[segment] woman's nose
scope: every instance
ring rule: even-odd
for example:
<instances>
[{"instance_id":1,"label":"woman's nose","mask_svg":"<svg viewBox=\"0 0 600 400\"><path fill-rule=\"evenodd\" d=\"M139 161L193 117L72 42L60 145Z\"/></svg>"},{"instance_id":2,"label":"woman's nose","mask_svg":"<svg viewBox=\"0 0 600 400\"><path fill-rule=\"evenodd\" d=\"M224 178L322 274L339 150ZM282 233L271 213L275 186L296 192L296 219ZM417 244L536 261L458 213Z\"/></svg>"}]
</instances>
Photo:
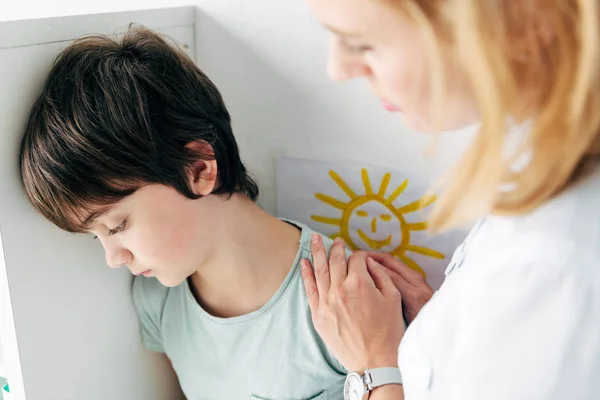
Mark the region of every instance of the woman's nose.
<instances>
[{"instance_id":1,"label":"woman's nose","mask_svg":"<svg viewBox=\"0 0 600 400\"><path fill-rule=\"evenodd\" d=\"M341 44L334 38L331 43L327 67L327 73L331 80L336 81L343 81L367 75L369 70L368 66L365 64L359 56L350 53L346 50L341 48Z\"/></svg>"}]
</instances>

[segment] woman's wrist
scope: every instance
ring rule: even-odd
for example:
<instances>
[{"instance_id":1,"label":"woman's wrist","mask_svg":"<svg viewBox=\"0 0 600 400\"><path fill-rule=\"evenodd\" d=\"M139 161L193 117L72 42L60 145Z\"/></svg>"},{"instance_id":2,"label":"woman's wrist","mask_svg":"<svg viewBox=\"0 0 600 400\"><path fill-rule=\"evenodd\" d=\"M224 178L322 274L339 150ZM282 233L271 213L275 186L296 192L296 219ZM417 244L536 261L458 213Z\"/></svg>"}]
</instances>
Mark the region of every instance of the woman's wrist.
<instances>
[{"instance_id":1,"label":"woman's wrist","mask_svg":"<svg viewBox=\"0 0 600 400\"><path fill-rule=\"evenodd\" d=\"M398 354L397 350L395 351L384 352L368 357L365 364L361 369L356 371L357 372L363 373L368 369L372 369L388 367L398 367Z\"/></svg>"}]
</instances>

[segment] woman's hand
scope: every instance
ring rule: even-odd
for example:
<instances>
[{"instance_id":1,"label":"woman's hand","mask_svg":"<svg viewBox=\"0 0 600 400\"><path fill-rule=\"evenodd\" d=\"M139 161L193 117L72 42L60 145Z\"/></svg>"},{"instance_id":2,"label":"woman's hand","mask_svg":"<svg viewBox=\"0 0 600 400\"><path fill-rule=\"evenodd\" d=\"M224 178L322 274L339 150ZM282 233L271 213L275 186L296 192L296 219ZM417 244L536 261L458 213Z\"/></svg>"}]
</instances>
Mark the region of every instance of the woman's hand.
<instances>
[{"instance_id":1,"label":"woman's hand","mask_svg":"<svg viewBox=\"0 0 600 400\"><path fill-rule=\"evenodd\" d=\"M388 253L368 252L368 256L372 258L383 266L386 272L396 287L401 292L404 317L409 324L414 320L421 309L431 298L433 294L433 290L428 284L422 274L410 268L399 261L394 257Z\"/></svg>"},{"instance_id":2,"label":"woman's hand","mask_svg":"<svg viewBox=\"0 0 600 400\"><path fill-rule=\"evenodd\" d=\"M397 366L398 347L404 331L400 293L382 266L363 252L354 253L347 262L343 240L338 238L330 250L329 260L320 235L313 235L312 248L314 272L308 260L302 260L302 273L314 324L316 329L331 351L348 370L361 372L368 368Z\"/></svg>"}]
</instances>

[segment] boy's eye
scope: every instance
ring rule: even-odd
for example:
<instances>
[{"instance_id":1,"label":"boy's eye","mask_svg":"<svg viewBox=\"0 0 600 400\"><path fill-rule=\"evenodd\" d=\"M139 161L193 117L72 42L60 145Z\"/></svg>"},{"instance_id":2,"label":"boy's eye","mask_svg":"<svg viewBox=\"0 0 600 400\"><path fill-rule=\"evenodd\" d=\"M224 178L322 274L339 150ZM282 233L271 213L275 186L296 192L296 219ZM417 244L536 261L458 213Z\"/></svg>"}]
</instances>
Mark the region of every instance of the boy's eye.
<instances>
[{"instance_id":1,"label":"boy's eye","mask_svg":"<svg viewBox=\"0 0 600 400\"><path fill-rule=\"evenodd\" d=\"M110 236L123 231L124 229L125 231L127 221L125 220L123 220L123 221L120 225L113 229L110 229L108 233L109 237Z\"/></svg>"}]
</instances>

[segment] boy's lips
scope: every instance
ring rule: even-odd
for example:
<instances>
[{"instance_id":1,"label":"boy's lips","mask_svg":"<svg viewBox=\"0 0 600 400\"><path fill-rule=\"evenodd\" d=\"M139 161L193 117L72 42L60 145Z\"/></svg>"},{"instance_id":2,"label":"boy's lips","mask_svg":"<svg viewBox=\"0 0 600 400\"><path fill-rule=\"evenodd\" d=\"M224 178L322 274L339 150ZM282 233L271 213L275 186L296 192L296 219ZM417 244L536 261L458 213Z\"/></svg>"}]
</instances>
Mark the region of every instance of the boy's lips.
<instances>
[{"instance_id":1,"label":"boy's lips","mask_svg":"<svg viewBox=\"0 0 600 400\"><path fill-rule=\"evenodd\" d=\"M146 270L138 272L134 272L132 273L137 276L141 275L148 276L153 272L149 269L147 270Z\"/></svg>"}]
</instances>

